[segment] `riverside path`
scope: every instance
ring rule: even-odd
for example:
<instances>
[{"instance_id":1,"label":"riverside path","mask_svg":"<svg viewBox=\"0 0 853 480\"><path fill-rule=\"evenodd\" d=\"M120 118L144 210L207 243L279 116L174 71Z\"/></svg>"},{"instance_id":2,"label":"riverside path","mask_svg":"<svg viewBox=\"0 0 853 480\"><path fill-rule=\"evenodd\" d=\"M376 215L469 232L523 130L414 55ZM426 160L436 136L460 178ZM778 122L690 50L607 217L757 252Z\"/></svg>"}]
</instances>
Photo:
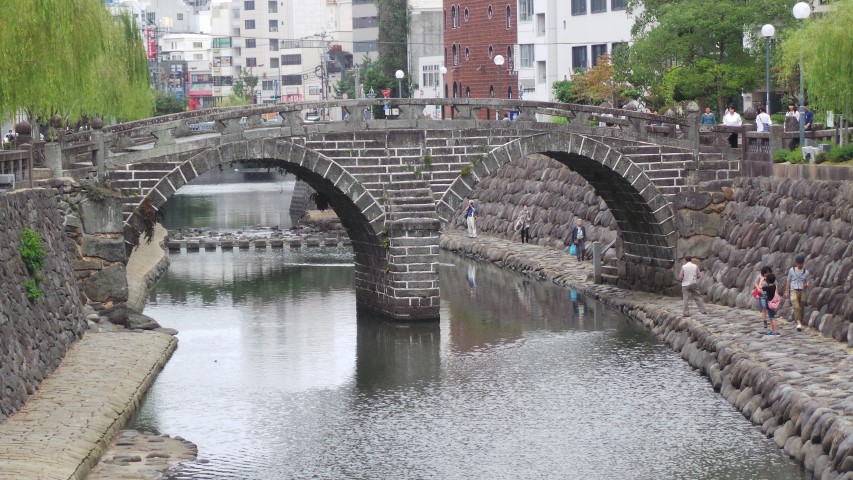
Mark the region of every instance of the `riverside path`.
<instances>
[{"instance_id":1,"label":"riverside path","mask_svg":"<svg viewBox=\"0 0 853 480\"><path fill-rule=\"evenodd\" d=\"M780 447L814 473L814 478L853 480L853 350L841 343L812 331L797 332L792 323L780 318L781 336L763 336L761 317L757 310L749 310L706 304L707 315L699 314L694 308L692 317L681 317L682 299L591 283L588 279L592 274L591 263L578 263L574 257L555 249L519 243L482 234L472 239L462 230L448 230L441 236L441 248L509 268L541 280L572 288L615 308L645 325L709 379L718 392Z\"/></svg>"}]
</instances>

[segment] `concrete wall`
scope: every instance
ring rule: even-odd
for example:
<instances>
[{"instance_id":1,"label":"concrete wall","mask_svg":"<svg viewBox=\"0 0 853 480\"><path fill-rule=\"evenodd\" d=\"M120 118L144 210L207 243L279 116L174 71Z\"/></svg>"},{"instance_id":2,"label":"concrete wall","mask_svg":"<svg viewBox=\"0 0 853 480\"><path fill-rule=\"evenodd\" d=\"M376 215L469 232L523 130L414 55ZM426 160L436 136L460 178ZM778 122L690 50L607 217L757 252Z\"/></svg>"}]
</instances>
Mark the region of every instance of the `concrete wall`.
<instances>
[{"instance_id":1,"label":"concrete wall","mask_svg":"<svg viewBox=\"0 0 853 480\"><path fill-rule=\"evenodd\" d=\"M0 421L19 409L30 395L34 393L43 379L57 367L71 344L80 337L87 326L83 300L80 294L66 244L69 240L65 235L63 222L59 213L57 191L53 189L31 189L0 195L0 286ZM48 255L42 272L44 279L40 286L44 294L43 298L31 302L26 295L23 284L31 277L19 253L21 233L26 226L41 234Z\"/></svg>"}]
</instances>

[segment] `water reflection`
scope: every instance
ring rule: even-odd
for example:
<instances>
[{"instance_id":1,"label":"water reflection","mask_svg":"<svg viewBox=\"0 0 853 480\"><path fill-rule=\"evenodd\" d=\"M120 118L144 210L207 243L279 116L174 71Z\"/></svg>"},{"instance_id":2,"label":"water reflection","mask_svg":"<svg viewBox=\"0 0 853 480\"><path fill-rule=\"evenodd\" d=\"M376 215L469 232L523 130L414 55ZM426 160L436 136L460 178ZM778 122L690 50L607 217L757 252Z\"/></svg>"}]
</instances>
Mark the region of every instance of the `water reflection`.
<instances>
[{"instance_id":1,"label":"water reflection","mask_svg":"<svg viewBox=\"0 0 853 480\"><path fill-rule=\"evenodd\" d=\"M173 257L172 268L156 289L146 313L179 330L180 346L148 395L135 426L182 436L199 444L200 455L211 463L191 465L171 478L272 479L309 478L467 478L804 479L802 471L716 393L702 377L642 327L575 292L515 275L493 266L443 254L441 322L401 326L356 311L352 269L344 252L329 248L321 255L312 250L183 254Z\"/></svg>"}]
</instances>

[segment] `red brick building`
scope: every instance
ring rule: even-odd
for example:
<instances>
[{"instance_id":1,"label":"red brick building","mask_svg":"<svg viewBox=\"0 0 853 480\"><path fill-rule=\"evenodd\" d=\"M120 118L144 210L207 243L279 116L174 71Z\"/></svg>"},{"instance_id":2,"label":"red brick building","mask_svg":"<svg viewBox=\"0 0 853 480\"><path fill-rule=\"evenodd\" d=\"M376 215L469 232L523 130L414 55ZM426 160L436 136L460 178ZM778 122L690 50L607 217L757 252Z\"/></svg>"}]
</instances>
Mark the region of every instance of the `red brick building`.
<instances>
[{"instance_id":1,"label":"red brick building","mask_svg":"<svg viewBox=\"0 0 853 480\"><path fill-rule=\"evenodd\" d=\"M447 69L444 94L448 98L518 98L518 82L517 75L514 71L514 47L517 39L515 1L510 2L494 0L455 0L461 3L453 3L449 0L444 0L444 64ZM498 68L494 61L497 55L503 56L504 64ZM486 118L487 112L481 112L481 117ZM494 113L489 114L494 118Z\"/></svg>"}]
</instances>

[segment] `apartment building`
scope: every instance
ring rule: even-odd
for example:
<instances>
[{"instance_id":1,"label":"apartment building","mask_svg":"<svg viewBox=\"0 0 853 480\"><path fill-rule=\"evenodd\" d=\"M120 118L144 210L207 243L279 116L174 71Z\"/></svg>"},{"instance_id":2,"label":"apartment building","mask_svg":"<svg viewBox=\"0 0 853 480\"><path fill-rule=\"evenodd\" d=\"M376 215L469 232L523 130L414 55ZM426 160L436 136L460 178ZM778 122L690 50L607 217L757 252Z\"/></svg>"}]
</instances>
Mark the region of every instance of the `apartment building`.
<instances>
[{"instance_id":1,"label":"apartment building","mask_svg":"<svg viewBox=\"0 0 853 480\"><path fill-rule=\"evenodd\" d=\"M614 50L629 42L631 29L634 19L627 14L627 0L569 0L564 2L555 0L517 0L518 18L518 80L522 98L529 100L549 101L554 99L552 86L554 82L569 79L576 69L587 69L596 65L601 54L612 54Z\"/></svg>"},{"instance_id":2,"label":"apartment building","mask_svg":"<svg viewBox=\"0 0 853 480\"><path fill-rule=\"evenodd\" d=\"M441 70L444 66L443 51L443 7L442 0L409 0L409 5L411 16L408 44L408 62L407 73L412 84L418 87L411 90L413 98L442 98L444 80ZM440 111L433 108L424 113L439 118Z\"/></svg>"}]
</instances>

